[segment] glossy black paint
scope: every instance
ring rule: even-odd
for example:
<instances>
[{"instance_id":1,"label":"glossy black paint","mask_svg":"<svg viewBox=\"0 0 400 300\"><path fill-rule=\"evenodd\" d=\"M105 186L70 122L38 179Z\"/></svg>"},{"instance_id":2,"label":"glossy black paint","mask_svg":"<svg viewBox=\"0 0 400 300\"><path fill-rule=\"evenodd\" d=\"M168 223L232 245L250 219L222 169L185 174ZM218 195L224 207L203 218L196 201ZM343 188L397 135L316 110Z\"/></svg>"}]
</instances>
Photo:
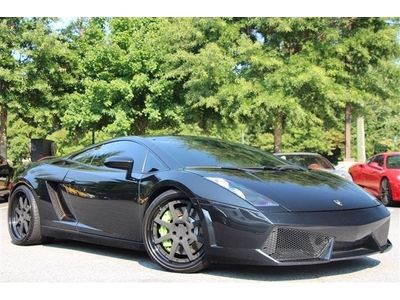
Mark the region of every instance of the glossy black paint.
<instances>
[{"instance_id":1,"label":"glossy black paint","mask_svg":"<svg viewBox=\"0 0 400 300\"><path fill-rule=\"evenodd\" d=\"M390 215L387 209L357 186L347 181L325 172L302 170L289 170L283 171L241 167L259 167L259 163L269 162L271 166L282 165L284 161L240 145L223 143L210 139L190 137L123 137L91 147L87 151L94 153L90 161L82 155L84 151L65 157L48 159L34 164L20 176L17 185L25 184L33 190L38 201L43 235L81 240L89 242L133 249L143 249L142 238L142 224L144 212L153 199L166 190L173 189L183 192L199 208L206 237L206 255L214 262L264 264L276 265L321 263L339 259L348 259L390 249L390 243L387 239ZM274 229L279 227L292 228L305 231L322 233L333 237L334 242L321 259L279 261L263 252L263 246ZM229 190L211 181L205 177L218 177L232 182L256 196L274 201L280 206L257 206ZM114 149L110 156L134 160L133 171L128 177L125 169L110 168L99 164L108 160L106 148ZM126 157L130 143L137 152L131 157ZM119 142L123 142L124 153L115 153ZM252 166L251 158L252 150L256 157ZM181 147L177 153L172 152L172 147ZM76 161L76 157L82 157L84 163ZM188 161L194 161L192 166L186 165ZM341 205L336 204L333 200L339 200Z\"/></svg>"}]
</instances>

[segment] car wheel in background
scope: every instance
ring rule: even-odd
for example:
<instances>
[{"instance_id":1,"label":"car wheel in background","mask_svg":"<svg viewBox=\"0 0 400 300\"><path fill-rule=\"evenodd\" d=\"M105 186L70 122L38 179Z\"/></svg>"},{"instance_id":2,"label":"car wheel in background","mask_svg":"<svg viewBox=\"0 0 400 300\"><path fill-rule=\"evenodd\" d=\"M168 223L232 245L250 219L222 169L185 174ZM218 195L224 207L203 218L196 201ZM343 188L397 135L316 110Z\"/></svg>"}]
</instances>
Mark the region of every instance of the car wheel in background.
<instances>
[{"instance_id":1,"label":"car wheel in background","mask_svg":"<svg viewBox=\"0 0 400 300\"><path fill-rule=\"evenodd\" d=\"M381 201L385 206L392 205L393 203L391 188L390 183L387 178L384 178L381 182L381 188L380 197Z\"/></svg>"}]
</instances>

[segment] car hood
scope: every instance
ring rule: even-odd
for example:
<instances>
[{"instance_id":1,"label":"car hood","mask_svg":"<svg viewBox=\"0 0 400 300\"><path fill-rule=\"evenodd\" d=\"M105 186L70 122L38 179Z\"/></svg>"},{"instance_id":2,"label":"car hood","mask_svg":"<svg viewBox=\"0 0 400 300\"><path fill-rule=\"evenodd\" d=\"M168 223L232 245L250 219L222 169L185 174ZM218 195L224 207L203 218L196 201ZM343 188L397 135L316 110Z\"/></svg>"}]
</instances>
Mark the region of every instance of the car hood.
<instances>
[{"instance_id":1,"label":"car hood","mask_svg":"<svg viewBox=\"0 0 400 300\"><path fill-rule=\"evenodd\" d=\"M375 199L353 183L326 172L317 170L311 171L273 171L269 170L253 171L217 168L191 168L185 170L195 173L204 177L217 177L226 179L260 194L276 202L281 206L290 211L304 212L317 211L325 211L346 210L366 208L377 206L380 204Z\"/></svg>"},{"instance_id":2,"label":"car hood","mask_svg":"<svg viewBox=\"0 0 400 300\"><path fill-rule=\"evenodd\" d=\"M353 181L350 175L347 171L339 169L320 169L320 171L324 171L329 173L334 174L343 178L350 181Z\"/></svg>"}]
</instances>

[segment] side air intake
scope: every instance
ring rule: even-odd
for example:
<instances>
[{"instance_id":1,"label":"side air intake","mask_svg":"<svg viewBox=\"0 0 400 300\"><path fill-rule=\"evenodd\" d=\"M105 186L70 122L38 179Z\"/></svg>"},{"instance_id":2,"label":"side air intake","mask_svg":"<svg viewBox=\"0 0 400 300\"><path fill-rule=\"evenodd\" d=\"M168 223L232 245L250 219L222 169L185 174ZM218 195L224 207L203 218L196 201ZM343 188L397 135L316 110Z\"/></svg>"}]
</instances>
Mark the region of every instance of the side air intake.
<instances>
[{"instance_id":1,"label":"side air intake","mask_svg":"<svg viewBox=\"0 0 400 300\"><path fill-rule=\"evenodd\" d=\"M62 197L61 192L57 184L52 182L46 182L46 185L52 205L59 220L73 220L74 218L72 214L65 203L63 198Z\"/></svg>"},{"instance_id":2,"label":"side air intake","mask_svg":"<svg viewBox=\"0 0 400 300\"><path fill-rule=\"evenodd\" d=\"M283 227L275 227L266 241L263 247L263 251L275 259L279 261L311 260L321 258L324 254L326 249L332 245L334 238L329 236L313 232Z\"/></svg>"}]
</instances>

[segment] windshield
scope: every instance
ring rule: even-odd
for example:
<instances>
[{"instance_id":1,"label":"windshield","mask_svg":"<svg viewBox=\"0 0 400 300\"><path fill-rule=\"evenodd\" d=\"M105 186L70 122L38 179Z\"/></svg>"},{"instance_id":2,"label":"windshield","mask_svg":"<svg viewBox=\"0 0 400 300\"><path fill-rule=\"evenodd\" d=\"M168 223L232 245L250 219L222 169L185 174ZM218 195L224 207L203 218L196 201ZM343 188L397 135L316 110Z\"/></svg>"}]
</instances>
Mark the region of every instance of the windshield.
<instances>
[{"instance_id":1,"label":"windshield","mask_svg":"<svg viewBox=\"0 0 400 300\"><path fill-rule=\"evenodd\" d=\"M315 155L284 155L287 161L288 161L294 164L299 165L305 168L324 169L334 169L333 165L326 159L322 157Z\"/></svg>"},{"instance_id":2,"label":"windshield","mask_svg":"<svg viewBox=\"0 0 400 300\"><path fill-rule=\"evenodd\" d=\"M387 157L387 168L390 169L400 169L400 155L392 155Z\"/></svg>"},{"instance_id":3,"label":"windshield","mask_svg":"<svg viewBox=\"0 0 400 300\"><path fill-rule=\"evenodd\" d=\"M208 166L231 167L255 167L268 166L272 167L284 165L288 163L261 150L246 145L219 140L199 137L193 137L177 136L175 137L160 137L152 138L152 141L161 149L184 167L195 166Z\"/></svg>"}]
</instances>

